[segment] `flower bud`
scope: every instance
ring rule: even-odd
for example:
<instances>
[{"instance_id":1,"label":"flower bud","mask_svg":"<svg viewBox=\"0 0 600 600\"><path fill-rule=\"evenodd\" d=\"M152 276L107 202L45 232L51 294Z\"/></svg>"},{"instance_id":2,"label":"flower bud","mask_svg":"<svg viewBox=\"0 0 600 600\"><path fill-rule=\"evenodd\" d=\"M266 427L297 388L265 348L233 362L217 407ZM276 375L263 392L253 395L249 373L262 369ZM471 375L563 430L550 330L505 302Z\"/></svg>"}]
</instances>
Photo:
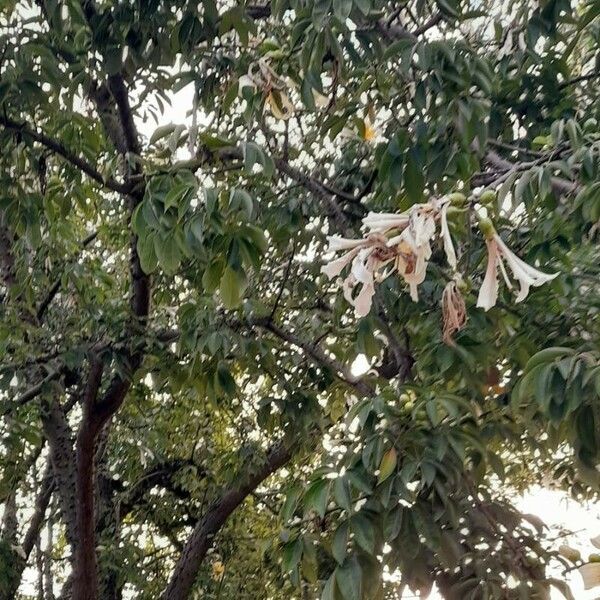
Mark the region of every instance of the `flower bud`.
<instances>
[{"instance_id":1,"label":"flower bud","mask_svg":"<svg viewBox=\"0 0 600 600\"><path fill-rule=\"evenodd\" d=\"M486 239L490 239L496 234L495 229L491 220L486 217L482 217L479 221L479 226L482 233Z\"/></svg>"},{"instance_id":2,"label":"flower bud","mask_svg":"<svg viewBox=\"0 0 600 600\"><path fill-rule=\"evenodd\" d=\"M479 201L482 205L486 205L495 204L497 196L495 191L491 190L484 190L479 197Z\"/></svg>"},{"instance_id":3,"label":"flower bud","mask_svg":"<svg viewBox=\"0 0 600 600\"><path fill-rule=\"evenodd\" d=\"M450 201L452 205L459 206L463 206L466 204L467 200L466 196L460 192L456 192L449 195L448 198Z\"/></svg>"}]
</instances>

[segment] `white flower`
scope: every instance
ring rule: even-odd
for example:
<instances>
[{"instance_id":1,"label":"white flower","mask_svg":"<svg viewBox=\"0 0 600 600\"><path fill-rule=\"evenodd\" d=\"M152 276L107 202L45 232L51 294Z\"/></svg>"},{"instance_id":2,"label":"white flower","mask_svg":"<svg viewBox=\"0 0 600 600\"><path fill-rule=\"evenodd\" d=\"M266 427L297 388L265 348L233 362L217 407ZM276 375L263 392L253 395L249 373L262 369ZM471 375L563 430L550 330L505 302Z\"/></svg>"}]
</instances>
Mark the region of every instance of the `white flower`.
<instances>
[{"instance_id":1,"label":"white flower","mask_svg":"<svg viewBox=\"0 0 600 600\"><path fill-rule=\"evenodd\" d=\"M399 213L401 214L391 213L381 213L369 212L367 216L362 220L364 226L372 233L383 233L395 229L403 230L408 225L410 216L409 212Z\"/></svg>"},{"instance_id":2,"label":"white flower","mask_svg":"<svg viewBox=\"0 0 600 600\"><path fill-rule=\"evenodd\" d=\"M329 250L333 251L348 250L343 256L330 262L322 267L321 271L331 279L339 275L345 267L351 263L350 272L344 281L343 288L344 296L348 302L354 306L356 315L360 317L365 316L370 310L375 289L375 282L383 281L391 272L380 273L379 270L395 259L395 252L387 246L387 239L380 235L370 235L364 239L354 240L338 237L328 237L330 243ZM353 295L357 286L361 286L358 294Z\"/></svg>"},{"instance_id":3,"label":"white flower","mask_svg":"<svg viewBox=\"0 0 600 600\"><path fill-rule=\"evenodd\" d=\"M389 240L388 244L396 245L397 251L396 268L409 285L410 294L413 301L418 301L418 287L425 279L428 261L431 256L431 247L430 243L435 234L435 215L434 208L429 204L416 205L411 208L406 228L397 236Z\"/></svg>"},{"instance_id":4,"label":"white flower","mask_svg":"<svg viewBox=\"0 0 600 600\"><path fill-rule=\"evenodd\" d=\"M498 293L498 284L497 271L499 267L508 288L513 289L510 281L503 260L521 286L515 301L520 303L527 296L530 286L537 287L555 278L559 273L549 274L540 271L529 265L519 258L507 247L496 232L486 241L488 252L488 261L485 276L478 296L477 305L487 311L496 304Z\"/></svg>"},{"instance_id":5,"label":"white flower","mask_svg":"<svg viewBox=\"0 0 600 600\"><path fill-rule=\"evenodd\" d=\"M446 256L449 264L453 270L456 270L457 264L456 252L451 238L447 220L447 211L450 204L449 202L444 202L441 207L440 212L440 221L441 235Z\"/></svg>"},{"instance_id":6,"label":"white flower","mask_svg":"<svg viewBox=\"0 0 600 600\"><path fill-rule=\"evenodd\" d=\"M436 235L436 221L440 220L440 234L449 263L454 270L457 264L456 255L447 224L447 208L450 203L448 197L414 205L403 213L378 213L370 212L362 221L368 233L364 239L355 240L338 237L329 237L330 246L328 250L336 252L346 251L341 257L329 262L320 270L330 278L338 277L347 265L352 264L350 271L344 282L344 294L347 300L354 305L357 315L362 316L369 312L375 289L375 283L383 280L396 269L408 284L412 301L418 301L418 286L424 281L429 260L432 254L431 243ZM390 263L394 264L384 272L380 270ZM357 286L361 286L359 292L355 294Z\"/></svg>"},{"instance_id":7,"label":"white flower","mask_svg":"<svg viewBox=\"0 0 600 600\"><path fill-rule=\"evenodd\" d=\"M362 239L350 239L337 236L328 236L329 245L328 252L334 252L344 250L349 250L343 256L328 263L321 267L321 272L328 276L329 279L336 277L341 273L345 266L349 264L358 253L361 247L367 246L367 241Z\"/></svg>"}]
</instances>

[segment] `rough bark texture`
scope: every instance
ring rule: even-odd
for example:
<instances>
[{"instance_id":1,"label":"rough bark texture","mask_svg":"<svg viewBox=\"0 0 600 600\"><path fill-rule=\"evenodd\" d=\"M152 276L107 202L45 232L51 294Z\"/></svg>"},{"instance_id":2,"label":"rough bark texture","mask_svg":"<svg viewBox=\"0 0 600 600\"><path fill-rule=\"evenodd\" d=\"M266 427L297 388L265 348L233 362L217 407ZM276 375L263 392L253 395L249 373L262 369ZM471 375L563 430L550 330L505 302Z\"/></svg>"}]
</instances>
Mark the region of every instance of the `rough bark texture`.
<instances>
[{"instance_id":1,"label":"rough bark texture","mask_svg":"<svg viewBox=\"0 0 600 600\"><path fill-rule=\"evenodd\" d=\"M44 433L49 445L49 455L53 470L58 493L61 516L66 528L66 534L69 544L74 547L77 534L75 519L75 456L73 450L73 442L64 411L56 399L52 398L43 403L41 416Z\"/></svg>"}]
</instances>

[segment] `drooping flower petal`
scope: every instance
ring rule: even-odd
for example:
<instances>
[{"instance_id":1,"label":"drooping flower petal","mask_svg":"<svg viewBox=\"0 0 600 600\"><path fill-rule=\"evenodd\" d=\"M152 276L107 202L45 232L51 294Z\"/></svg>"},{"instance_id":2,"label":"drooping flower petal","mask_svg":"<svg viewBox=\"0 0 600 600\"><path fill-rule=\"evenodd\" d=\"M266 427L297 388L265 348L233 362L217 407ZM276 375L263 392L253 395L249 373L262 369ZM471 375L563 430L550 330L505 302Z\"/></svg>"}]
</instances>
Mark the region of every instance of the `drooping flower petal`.
<instances>
[{"instance_id":1,"label":"drooping flower petal","mask_svg":"<svg viewBox=\"0 0 600 600\"><path fill-rule=\"evenodd\" d=\"M326 275L330 280L338 276L347 265L351 262L358 252L358 249L353 249L343 255L339 258L329 262L321 267L321 272Z\"/></svg>"},{"instance_id":2,"label":"drooping flower petal","mask_svg":"<svg viewBox=\"0 0 600 600\"><path fill-rule=\"evenodd\" d=\"M368 248L360 250L353 261L351 271L356 281L365 284L367 284L373 281L373 270L374 265L368 260L373 250L372 248Z\"/></svg>"},{"instance_id":3,"label":"drooping flower petal","mask_svg":"<svg viewBox=\"0 0 600 600\"><path fill-rule=\"evenodd\" d=\"M435 234L435 222L432 214L428 214L420 210L416 210L411 217L409 225L413 233L415 246L419 247L429 243Z\"/></svg>"},{"instance_id":4,"label":"drooping flower petal","mask_svg":"<svg viewBox=\"0 0 600 600\"><path fill-rule=\"evenodd\" d=\"M363 284L361 290L354 301L355 313L357 317L365 317L370 311L372 303L372 299L375 293L374 285L372 281L371 283Z\"/></svg>"},{"instance_id":5,"label":"drooping flower petal","mask_svg":"<svg viewBox=\"0 0 600 600\"><path fill-rule=\"evenodd\" d=\"M440 217L441 235L443 242L444 250L449 264L453 270L456 270L457 264L457 259L456 254L450 233L447 220L447 210L450 203L444 203L440 211Z\"/></svg>"},{"instance_id":6,"label":"drooping flower petal","mask_svg":"<svg viewBox=\"0 0 600 600\"><path fill-rule=\"evenodd\" d=\"M583 579L584 587L587 590L596 587L600 585L600 563L591 562L591 563L585 564L578 568L578 571L582 578Z\"/></svg>"},{"instance_id":7,"label":"drooping flower petal","mask_svg":"<svg viewBox=\"0 0 600 600\"><path fill-rule=\"evenodd\" d=\"M329 236L327 239L329 243L328 251L333 252L343 250L347 250L355 248L366 245L366 240L362 239L355 239L345 238L338 236Z\"/></svg>"},{"instance_id":8,"label":"drooping flower petal","mask_svg":"<svg viewBox=\"0 0 600 600\"><path fill-rule=\"evenodd\" d=\"M482 308L487 311L494 306L497 300L498 292L497 266L498 258L498 250L494 239L486 240L488 252L488 259L486 271L479 293L476 306Z\"/></svg>"},{"instance_id":9,"label":"drooping flower petal","mask_svg":"<svg viewBox=\"0 0 600 600\"><path fill-rule=\"evenodd\" d=\"M548 274L538 270L528 264L513 253L503 241L496 233L494 239L502 256L511 270L514 276L520 282L520 290L514 302L520 302L525 299L529 291L530 286L537 287L557 277L559 273Z\"/></svg>"},{"instance_id":10,"label":"drooping flower petal","mask_svg":"<svg viewBox=\"0 0 600 600\"><path fill-rule=\"evenodd\" d=\"M380 213L370 212L367 216L363 218L363 224L372 234L377 232L382 233L394 229L403 229L409 224L409 215L405 213L395 214L397 213Z\"/></svg>"}]
</instances>

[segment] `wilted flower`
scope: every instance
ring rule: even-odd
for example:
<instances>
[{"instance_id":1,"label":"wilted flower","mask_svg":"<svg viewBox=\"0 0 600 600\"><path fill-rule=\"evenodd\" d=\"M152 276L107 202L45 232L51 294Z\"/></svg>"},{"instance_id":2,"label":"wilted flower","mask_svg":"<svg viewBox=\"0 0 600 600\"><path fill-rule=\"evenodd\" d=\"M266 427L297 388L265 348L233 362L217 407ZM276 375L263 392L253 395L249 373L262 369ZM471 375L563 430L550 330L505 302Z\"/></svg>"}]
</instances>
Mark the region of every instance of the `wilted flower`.
<instances>
[{"instance_id":1,"label":"wilted flower","mask_svg":"<svg viewBox=\"0 0 600 600\"><path fill-rule=\"evenodd\" d=\"M397 246L397 258L395 267L409 285L410 294L413 301L418 301L418 287L425 279L428 261L431 256L431 241L435 235L435 219L438 209L437 205L432 203L414 205L409 212L407 225L400 234L391 238L387 244Z\"/></svg>"},{"instance_id":2,"label":"wilted flower","mask_svg":"<svg viewBox=\"0 0 600 600\"><path fill-rule=\"evenodd\" d=\"M458 287L456 279L452 279L445 287L442 296L443 335L443 340L447 345L454 346L453 335L464 327L467 320L467 316L465 302Z\"/></svg>"},{"instance_id":3,"label":"wilted flower","mask_svg":"<svg viewBox=\"0 0 600 600\"><path fill-rule=\"evenodd\" d=\"M225 568L224 564L221 561L217 560L212 563L212 576L214 580L220 580L224 574Z\"/></svg>"},{"instance_id":4,"label":"wilted flower","mask_svg":"<svg viewBox=\"0 0 600 600\"><path fill-rule=\"evenodd\" d=\"M289 97L285 91L288 87L284 79L277 75L264 58L250 65L249 69L246 75L241 76L238 81L238 88L240 95L244 87L250 87L256 90L262 91L266 102L269 106L274 117L285 120L289 118L293 113L294 108Z\"/></svg>"},{"instance_id":5,"label":"wilted flower","mask_svg":"<svg viewBox=\"0 0 600 600\"><path fill-rule=\"evenodd\" d=\"M449 264L454 271L457 266L457 261L455 249L451 238L447 220L447 212L450 202L446 202L441 206L440 213L440 221L441 235L443 242L444 249Z\"/></svg>"},{"instance_id":6,"label":"wilted flower","mask_svg":"<svg viewBox=\"0 0 600 600\"><path fill-rule=\"evenodd\" d=\"M370 212L362 220L364 226L372 233L385 233L395 229L402 230L408 225L409 221L410 213L408 211L401 213L380 213Z\"/></svg>"},{"instance_id":7,"label":"wilted flower","mask_svg":"<svg viewBox=\"0 0 600 600\"><path fill-rule=\"evenodd\" d=\"M267 99L271 112L275 118L282 120L286 120L290 118L294 111L293 105L287 94L282 91L274 90L268 94Z\"/></svg>"},{"instance_id":8,"label":"wilted flower","mask_svg":"<svg viewBox=\"0 0 600 600\"><path fill-rule=\"evenodd\" d=\"M506 262L514 277L520 283L520 289L515 301L520 303L527 296L530 286L537 287L555 278L559 273L549 274L540 271L529 265L515 255L506 245L495 231L486 222L487 234L486 244L488 251L488 261L485 276L478 296L477 305L487 311L496 304L498 293L498 281L497 272L499 268L508 287L512 290L512 284L509 279L504 263Z\"/></svg>"}]
</instances>

